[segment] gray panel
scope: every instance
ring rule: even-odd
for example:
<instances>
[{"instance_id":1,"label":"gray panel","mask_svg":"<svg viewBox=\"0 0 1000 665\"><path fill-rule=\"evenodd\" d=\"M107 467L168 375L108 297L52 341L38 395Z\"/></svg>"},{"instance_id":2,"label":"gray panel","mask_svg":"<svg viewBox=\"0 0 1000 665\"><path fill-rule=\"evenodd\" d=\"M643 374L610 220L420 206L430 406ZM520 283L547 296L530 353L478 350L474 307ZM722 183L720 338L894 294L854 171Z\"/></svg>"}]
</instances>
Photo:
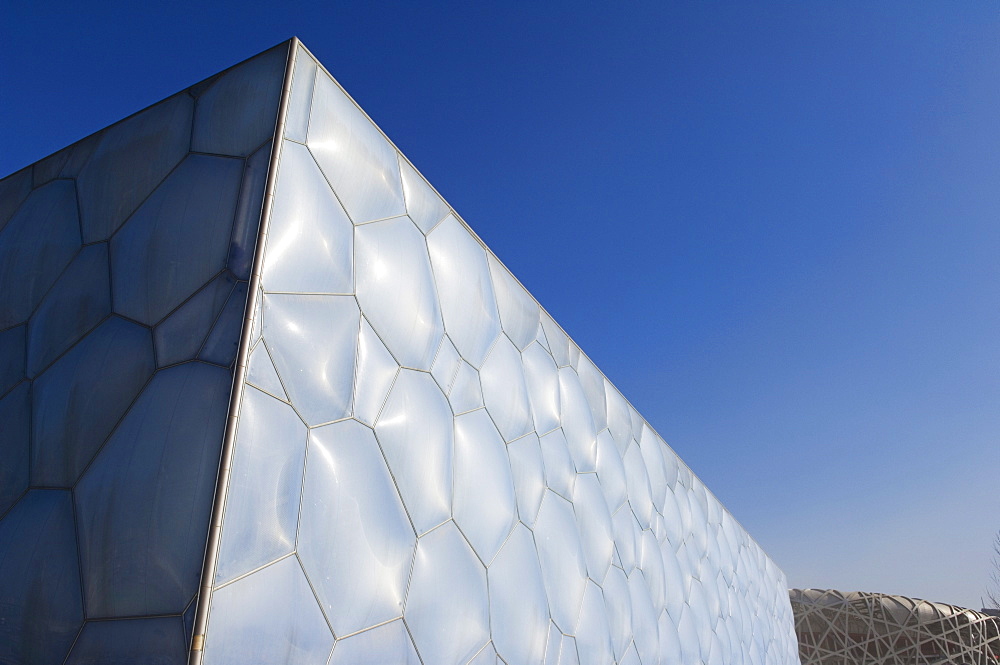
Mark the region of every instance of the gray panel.
<instances>
[{"instance_id":1,"label":"gray panel","mask_svg":"<svg viewBox=\"0 0 1000 665\"><path fill-rule=\"evenodd\" d=\"M4 228L6 223L31 192L33 182L32 177L32 167L27 167L0 180L0 231Z\"/></svg>"},{"instance_id":2,"label":"gray panel","mask_svg":"<svg viewBox=\"0 0 1000 665\"><path fill-rule=\"evenodd\" d=\"M194 358L202 347L208 334L233 291L236 282L232 275L224 271L176 309L154 328L153 336L155 344L158 366L163 367Z\"/></svg>"},{"instance_id":3,"label":"gray panel","mask_svg":"<svg viewBox=\"0 0 1000 665\"><path fill-rule=\"evenodd\" d=\"M244 317L246 309L248 283L240 281L235 287L220 315L210 333L199 356L201 360L224 366L230 366L235 359L238 350Z\"/></svg>"},{"instance_id":4,"label":"gray panel","mask_svg":"<svg viewBox=\"0 0 1000 665\"><path fill-rule=\"evenodd\" d=\"M4 394L20 381L25 375L26 347L26 325L19 325L0 332L0 395Z\"/></svg>"},{"instance_id":5,"label":"gray panel","mask_svg":"<svg viewBox=\"0 0 1000 665\"><path fill-rule=\"evenodd\" d=\"M304 49L300 48L296 50L291 91L284 129L284 138L305 144L313 93L318 67L316 62Z\"/></svg>"},{"instance_id":6,"label":"gray panel","mask_svg":"<svg viewBox=\"0 0 1000 665\"><path fill-rule=\"evenodd\" d=\"M299 554L330 624L337 635L347 635L403 615L404 594L416 539L372 431L358 422L349 420L311 430L307 477L305 483L299 539Z\"/></svg>"},{"instance_id":7,"label":"gray panel","mask_svg":"<svg viewBox=\"0 0 1000 665\"><path fill-rule=\"evenodd\" d=\"M78 181L83 238L86 243L108 239L185 156L188 152L194 100L184 92L159 103L105 130L96 149L80 174Z\"/></svg>"},{"instance_id":8,"label":"gray panel","mask_svg":"<svg viewBox=\"0 0 1000 665\"><path fill-rule=\"evenodd\" d=\"M30 383L23 382L0 400L0 422L3 426L0 430L0 517L6 512L28 487L30 422L31 407L30 396Z\"/></svg>"},{"instance_id":9,"label":"gray panel","mask_svg":"<svg viewBox=\"0 0 1000 665\"><path fill-rule=\"evenodd\" d=\"M248 155L273 135L283 77L288 45L282 44L226 71L198 96L191 142L191 151L240 156Z\"/></svg>"},{"instance_id":10,"label":"gray panel","mask_svg":"<svg viewBox=\"0 0 1000 665\"><path fill-rule=\"evenodd\" d=\"M227 265L229 269L237 278L245 280L249 279L255 252L263 202L265 184L270 165L272 143L269 141L246 160L233 229Z\"/></svg>"},{"instance_id":11,"label":"gray panel","mask_svg":"<svg viewBox=\"0 0 1000 665\"><path fill-rule=\"evenodd\" d=\"M32 483L39 485L70 487L74 484L153 372L152 346L148 330L113 316L67 353L35 381L33 405L34 433L32 452Z\"/></svg>"},{"instance_id":12,"label":"gray panel","mask_svg":"<svg viewBox=\"0 0 1000 665\"><path fill-rule=\"evenodd\" d=\"M330 665L387 665L391 663L398 665L422 665L415 650L406 628L402 620L397 620L338 641L334 649Z\"/></svg>"},{"instance_id":13,"label":"gray panel","mask_svg":"<svg viewBox=\"0 0 1000 665\"><path fill-rule=\"evenodd\" d=\"M0 663L60 663L73 641L83 619L83 613L71 494L61 490L32 490L0 522Z\"/></svg>"},{"instance_id":14,"label":"gray panel","mask_svg":"<svg viewBox=\"0 0 1000 665\"><path fill-rule=\"evenodd\" d=\"M158 372L80 481L76 490L88 618L181 613L197 588L203 550L232 378L227 370L200 363L188 363Z\"/></svg>"},{"instance_id":15,"label":"gray panel","mask_svg":"<svg viewBox=\"0 0 1000 665\"><path fill-rule=\"evenodd\" d=\"M488 570L490 593L490 613L493 641L500 656L510 663L539 663L544 655L549 618L548 605L544 590L544 585L531 532L519 524L515 528Z\"/></svg>"},{"instance_id":16,"label":"gray panel","mask_svg":"<svg viewBox=\"0 0 1000 665\"><path fill-rule=\"evenodd\" d=\"M76 192L72 182L59 180L37 189L32 193L0 232L0 284L10 285L17 284L17 288L0 288L0 329L24 322L76 253L80 245L80 235L77 214Z\"/></svg>"},{"instance_id":17,"label":"gray panel","mask_svg":"<svg viewBox=\"0 0 1000 665\"><path fill-rule=\"evenodd\" d=\"M242 161L233 159L191 154L143 204L120 233L116 234L111 243L114 310L150 326L159 321L225 265L242 170Z\"/></svg>"},{"instance_id":18,"label":"gray panel","mask_svg":"<svg viewBox=\"0 0 1000 665\"><path fill-rule=\"evenodd\" d=\"M334 640L296 558L291 556L213 592L211 620L206 638L204 662L208 665L246 665L250 663L280 663L284 665L323 665L327 662Z\"/></svg>"},{"instance_id":19,"label":"gray panel","mask_svg":"<svg viewBox=\"0 0 1000 665\"><path fill-rule=\"evenodd\" d=\"M105 242L83 248L45 297L31 318L28 327L28 376L35 376L45 367L109 314L111 310L111 299L109 277L108 246Z\"/></svg>"},{"instance_id":20,"label":"gray panel","mask_svg":"<svg viewBox=\"0 0 1000 665\"><path fill-rule=\"evenodd\" d=\"M294 551L306 442L306 427L290 407L253 388L245 388L243 397L227 496L222 539L215 580L218 585Z\"/></svg>"},{"instance_id":21,"label":"gray panel","mask_svg":"<svg viewBox=\"0 0 1000 665\"><path fill-rule=\"evenodd\" d=\"M67 660L65 665L132 665L139 663L146 665L184 665L186 657L183 623L180 617L159 617L159 618L125 619L110 621L87 621Z\"/></svg>"}]
</instances>

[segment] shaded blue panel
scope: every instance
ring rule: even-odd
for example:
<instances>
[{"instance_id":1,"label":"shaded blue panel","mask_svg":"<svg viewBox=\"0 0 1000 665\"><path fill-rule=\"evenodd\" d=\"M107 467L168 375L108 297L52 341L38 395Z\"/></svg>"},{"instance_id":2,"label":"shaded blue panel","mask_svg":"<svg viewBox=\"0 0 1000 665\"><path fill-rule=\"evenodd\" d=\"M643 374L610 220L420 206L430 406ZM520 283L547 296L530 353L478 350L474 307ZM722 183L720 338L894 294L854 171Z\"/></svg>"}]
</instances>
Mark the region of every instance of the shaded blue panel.
<instances>
[{"instance_id":1,"label":"shaded blue panel","mask_svg":"<svg viewBox=\"0 0 1000 665\"><path fill-rule=\"evenodd\" d=\"M202 285L225 265L242 172L242 160L191 154L150 197L111 242L112 278L115 311L149 325L156 323Z\"/></svg>"},{"instance_id":2,"label":"shaded blue panel","mask_svg":"<svg viewBox=\"0 0 1000 665\"><path fill-rule=\"evenodd\" d=\"M28 328L27 370L29 376L35 376L56 358L108 315L111 310L111 301L107 243L100 243L83 248L45 297L31 318Z\"/></svg>"},{"instance_id":3,"label":"shaded blue panel","mask_svg":"<svg viewBox=\"0 0 1000 665\"><path fill-rule=\"evenodd\" d=\"M154 371L152 348L149 330L113 316L62 357L35 381L33 402L34 432L32 451L33 484L38 485L69 487L73 485Z\"/></svg>"},{"instance_id":4,"label":"shaded blue panel","mask_svg":"<svg viewBox=\"0 0 1000 665\"><path fill-rule=\"evenodd\" d=\"M20 325L0 332L0 395L4 394L24 377L25 369L26 341L26 325Z\"/></svg>"},{"instance_id":5,"label":"shaded blue panel","mask_svg":"<svg viewBox=\"0 0 1000 665\"><path fill-rule=\"evenodd\" d=\"M246 162L229 252L228 265L229 270L240 279L249 280L255 250L267 175L269 169L272 143L268 142L254 153Z\"/></svg>"},{"instance_id":6,"label":"shaded blue panel","mask_svg":"<svg viewBox=\"0 0 1000 665\"><path fill-rule=\"evenodd\" d=\"M32 180L35 187L45 184L57 178L69 159L72 153L72 147L67 147L39 161L32 165ZM0 198L2 198L2 193L0 193Z\"/></svg>"},{"instance_id":7,"label":"shaded blue panel","mask_svg":"<svg viewBox=\"0 0 1000 665\"><path fill-rule=\"evenodd\" d=\"M239 344L246 307L248 282L238 282L207 339L199 356L201 360L228 367L235 359Z\"/></svg>"},{"instance_id":8,"label":"shaded blue panel","mask_svg":"<svg viewBox=\"0 0 1000 665\"><path fill-rule=\"evenodd\" d=\"M228 370L200 363L189 363L158 371L76 487L88 618L181 613L197 589L232 379Z\"/></svg>"},{"instance_id":9,"label":"shaded blue panel","mask_svg":"<svg viewBox=\"0 0 1000 665\"><path fill-rule=\"evenodd\" d=\"M0 400L0 515L4 514L28 486L30 419L30 383L24 382Z\"/></svg>"},{"instance_id":10,"label":"shaded blue panel","mask_svg":"<svg viewBox=\"0 0 1000 665\"><path fill-rule=\"evenodd\" d=\"M284 74L288 43L284 43L226 71L198 96L191 145L191 151L238 156L246 156L273 136Z\"/></svg>"},{"instance_id":11,"label":"shaded blue panel","mask_svg":"<svg viewBox=\"0 0 1000 665\"><path fill-rule=\"evenodd\" d=\"M24 200L28 197L32 188L32 168L28 167L0 180L0 228L1 230Z\"/></svg>"},{"instance_id":12,"label":"shaded blue panel","mask_svg":"<svg viewBox=\"0 0 1000 665\"><path fill-rule=\"evenodd\" d=\"M65 665L134 665L138 663L145 665L185 665L186 653L183 625L181 617L158 617L138 619L124 619L109 621L89 621L85 625L67 660Z\"/></svg>"},{"instance_id":13,"label":"shaded blue panel","mask_svg":"<svg viewBox=\"0 0 1000 665\"><path fill-rule=\"evenodd\" d=\"M213 592L211 603L211 617L206 640L204 661L206 665L246 665L250 663L280 663L284 665L324 665L328 660L334 639L296 558L291 556Z\"/></svg>"},{"instance_id":14,"label":"shaded blue panel","mask_svg":"<svg viewBox=\"0 0 1000 665\"><path fill-rule=\"evenodd\" d=\"M236 281L229 272L223 272L173 312L154 328L153 336L156 349L157 365L162 367L195 358L235 287Z\"/></svg>"},{"instance_id":15,"label":"shaded blue panel","mask_svg":"<svg viewBox=\"0 0 1000 665\"><path fill-rule=\"evenodd\" d=\"M190 131L194 100L184 92L159 103L105 130L98 145L77 179L84 241L88 243L109 238L187 154L190 142Z\"/></svg>"},{"instance_id":16,"label":"shaded blue panel","mask_svg":"<svg viewBox=\"0 0 1000 665\"><path fill-rule=\"evenodd\" d=\"M80 237L75 190L72 181L57 180L34 191L0 232L0 284L5 285L0 291L0 329L24 322L41 299L75 255L80 245Z\"/></svg>"},{"instance_id":17,"label":"shaded blue panel","mask_svg":"<svg viewBox=\"0 0 1000 665\"><path fill-rule=\"evenodd\" d=\"M32 490L0 522L0 663L35 664L61 663L71 646L83 620L83 613L71 494L62 490Z\"/></svg>"}]
</instances>

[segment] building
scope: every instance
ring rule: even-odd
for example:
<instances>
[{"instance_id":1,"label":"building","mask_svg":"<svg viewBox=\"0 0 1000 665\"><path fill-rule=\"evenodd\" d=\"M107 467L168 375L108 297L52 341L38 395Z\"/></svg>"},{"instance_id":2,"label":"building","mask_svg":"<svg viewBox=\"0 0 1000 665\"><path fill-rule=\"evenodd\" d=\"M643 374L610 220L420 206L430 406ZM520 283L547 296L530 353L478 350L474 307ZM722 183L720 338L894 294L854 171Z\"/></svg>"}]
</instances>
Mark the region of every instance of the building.
<instances>
[{"instance_id":1,"label":"building","mask_svg":"<svg viewBox=\"0 0 1000 665\"><path fill-rule=\"evenodd\" d=\"M932 665L941 663L975 665L995 665L1000 659L1000 624L996 618L976 611L941 603L876 593L807 589L792 589L790 593L802 665Z\"/></svg>"},{"instance_id":2,"label":"building","mask_svg":"<svg viewBox=\"0 0 1000 665\"><path fill-rule=\"evenodd\" d=\"M7 663L417 663L795 663L792 615L783 574L715 498L301 44L292 40L185 90L0 181L0 354L0 662Z\"/></svg>"}]
</instances>

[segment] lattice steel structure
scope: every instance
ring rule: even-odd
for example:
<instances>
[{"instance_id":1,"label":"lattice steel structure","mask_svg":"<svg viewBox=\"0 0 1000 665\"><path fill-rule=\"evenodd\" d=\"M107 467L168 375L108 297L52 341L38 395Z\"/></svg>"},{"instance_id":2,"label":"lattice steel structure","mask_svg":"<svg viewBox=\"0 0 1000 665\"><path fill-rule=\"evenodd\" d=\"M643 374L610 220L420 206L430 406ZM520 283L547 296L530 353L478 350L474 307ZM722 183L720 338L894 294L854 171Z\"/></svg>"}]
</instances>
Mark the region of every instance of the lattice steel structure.
<instances>
[{"instance_id":1,"label":"lattice steel structure","mask_svg":"<svg viewBox=\"0 0 1000 665\"><path fill-rule=\"evenodd\" d=\"M834 590L792 589L790 593L802 665L931 665L940 664L995 665L1000 659L1000 623L997 618L957 606L877 593L843 592Z\"/></svg>"},{"instance_id":2,"label":"lattice steel structure","mask_svg":"<svg viewBox=\"0 0 1000 665\"><path fill-rule=\"evenodd\" d=\"M753 540L301 44L292 39L0 181L0 625L0 663L50 663L454 663L795 663L796 645L784 576Z\"/></svg>"}]
</instances>

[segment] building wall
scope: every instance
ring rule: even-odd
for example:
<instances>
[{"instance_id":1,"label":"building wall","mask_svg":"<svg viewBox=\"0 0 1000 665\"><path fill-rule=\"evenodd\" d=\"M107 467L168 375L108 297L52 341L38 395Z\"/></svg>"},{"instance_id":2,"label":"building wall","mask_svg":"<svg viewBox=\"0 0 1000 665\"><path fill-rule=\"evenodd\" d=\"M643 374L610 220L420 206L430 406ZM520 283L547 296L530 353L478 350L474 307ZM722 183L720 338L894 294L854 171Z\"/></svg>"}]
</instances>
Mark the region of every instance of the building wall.
<instances>
[{"instance_id":1,"label":"building wall","mask_svg":"<svg viewBox=\"0 0 1000 665\"><path fill-rule=\"evenodd\" d=\"M185 663L232 381L232 366L237 350L287 48L285 44L169 98L0 181L0 663Z\"/></svg>"},{"instance_id":2,"label":"building wall","mask_svg":"<svg viewBox=\"0 0 1000 665\"><path fill-rule=\"evenodd\" d=\"M783 574L696 477L321 67L302 48L297 55L255 308L247 380L239 389L241 403L205 641L206 663L500 663L797 663L791 612Z\"/></svg>"}]
</instances>

